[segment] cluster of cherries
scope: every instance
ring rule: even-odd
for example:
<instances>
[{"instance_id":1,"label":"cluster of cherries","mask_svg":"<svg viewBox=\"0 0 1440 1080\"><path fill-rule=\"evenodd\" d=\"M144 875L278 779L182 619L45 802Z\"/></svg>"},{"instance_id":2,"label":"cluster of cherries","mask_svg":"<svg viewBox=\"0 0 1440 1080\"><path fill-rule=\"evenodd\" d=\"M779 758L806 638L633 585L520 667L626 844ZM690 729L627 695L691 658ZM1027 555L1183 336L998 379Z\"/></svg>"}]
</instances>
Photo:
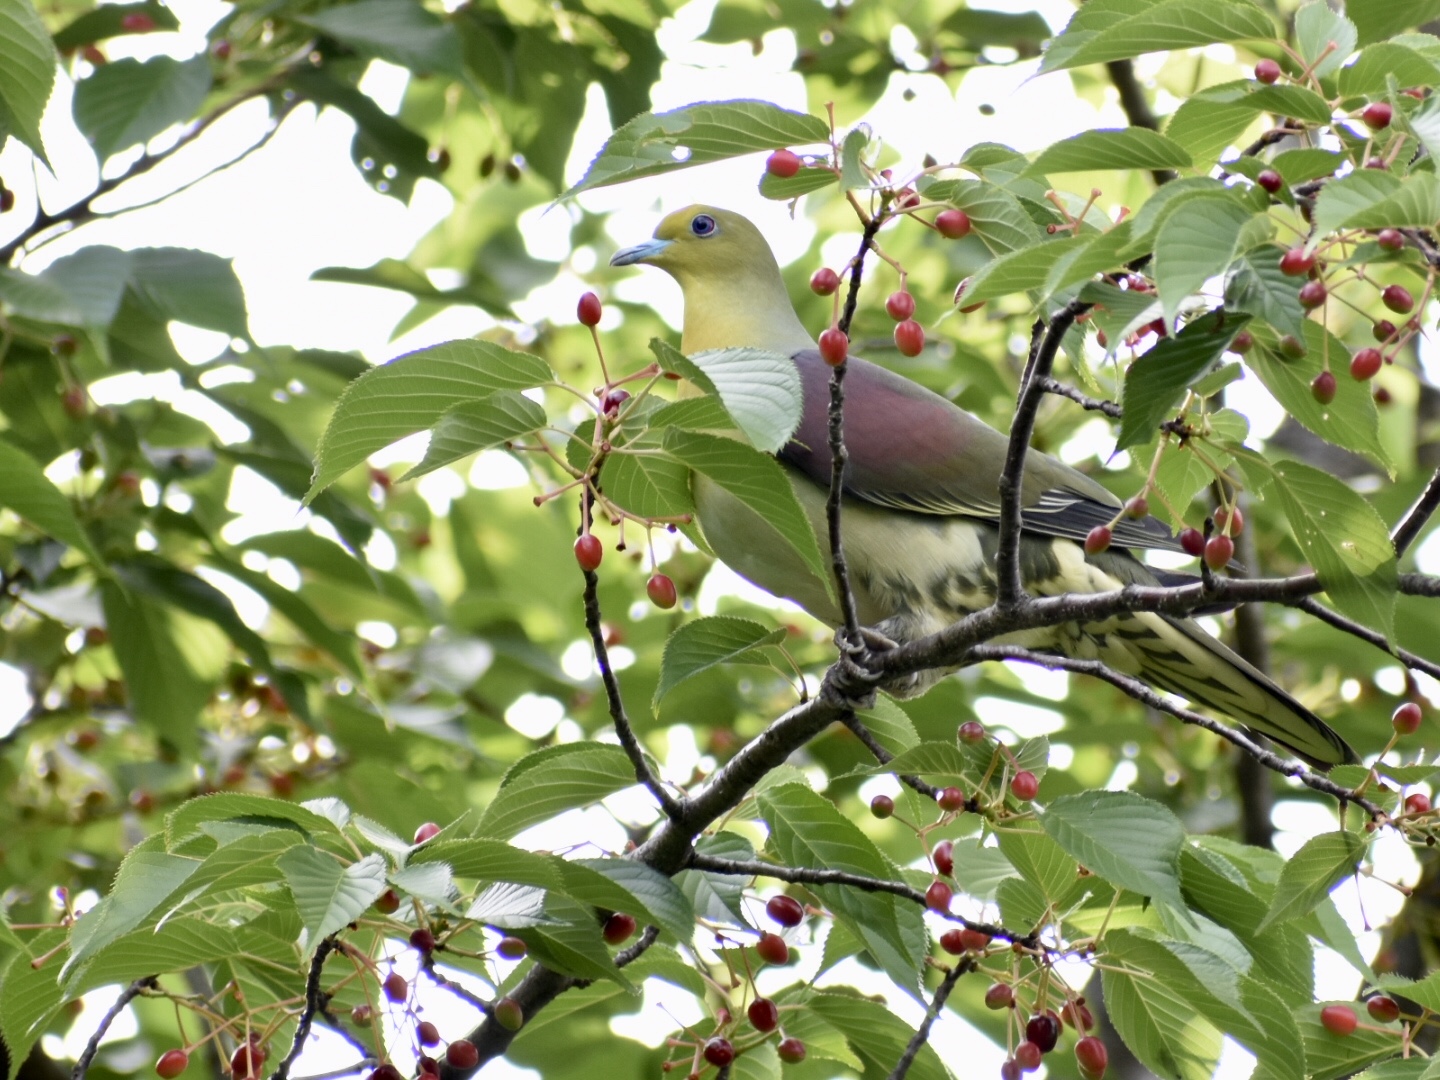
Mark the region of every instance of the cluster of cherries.
<instances>
[{"instance_id":1,"label":"cluster of cherries","mask_svg":"<svg viewBox=\"0 0 1440 1080\"><path fill-rule=\"evenodd\" d=\"M1188 527L1181 531L1177 539L1183 551L1195 558L1202 558L1211 570L1221 570L1233 559L1235 548L1233 537L1239 535L1244 527L1244 515L1237 505L1218 508L1212 518L1217 532L1207 538L1199 529ZM1084 540L1084 549L1089 554L1097 554L1108 549L1113 541L1113 525L1100 525L1091 529ZM1145 517L1149 512L1149 504L1144 495L1137 495L1126 502L1120 513L1124 516L1136 519Z\"/></svg>"},{"instance_id":2,"label":"cluster of cherries","mask_svg":"<svg viewBox=\"0 0 1440 1080\"><path fill-rule=\"evenodd\" d=\"M600 566L603 559L603 544L587 527L574 544L574 552L577 562L584 571L593 572ZM668 575L655 571L646 583L647 595L656 606L667 610L676 606L678 595L674 581ZM603 314L602 302L594 292L585 292L577 302L577 320L594 334ZM600 410L604 418L612 420L616 418L624 402L631 397L627 390L617 388L602 390L600 394Z\"/></svg>"}]
</instances>

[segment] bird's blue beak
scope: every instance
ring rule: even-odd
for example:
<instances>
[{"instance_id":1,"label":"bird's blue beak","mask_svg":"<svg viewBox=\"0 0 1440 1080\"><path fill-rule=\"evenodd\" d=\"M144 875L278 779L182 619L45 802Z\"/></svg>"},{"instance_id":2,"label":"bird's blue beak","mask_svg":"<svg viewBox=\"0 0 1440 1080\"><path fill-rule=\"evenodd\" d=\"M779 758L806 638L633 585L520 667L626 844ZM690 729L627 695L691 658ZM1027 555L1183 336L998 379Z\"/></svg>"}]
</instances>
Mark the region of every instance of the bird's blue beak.
<instances>
[{"instance_id":1,"label":"bird's blue beak","mask_svg":"<svg viewBox=\"0 0 1440 1080\"><path fill-rule=\"evenodd\" d=\"M656 238L622 249L614 254L609 262L613 266L625 266L647 261L662 253L671 245L673 241Z\"/></svg>"}]
</instances>

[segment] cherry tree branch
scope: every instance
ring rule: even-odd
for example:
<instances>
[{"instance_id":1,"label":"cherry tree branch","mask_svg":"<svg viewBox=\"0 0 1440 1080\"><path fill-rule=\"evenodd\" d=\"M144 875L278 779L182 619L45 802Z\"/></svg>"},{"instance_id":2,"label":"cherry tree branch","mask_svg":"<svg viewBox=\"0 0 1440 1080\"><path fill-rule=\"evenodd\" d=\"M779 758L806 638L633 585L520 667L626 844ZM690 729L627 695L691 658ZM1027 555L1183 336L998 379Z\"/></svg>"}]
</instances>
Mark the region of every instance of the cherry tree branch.
<instances>
[{"instance_id":1,"label":"cherry tree branch","mask_svg":"<svg viewBox=\"0 0 1440 1080\"><path fill-rule=\"evenodd\" d=\"M98 1051L100 1043L112 1024L129 1005L132 1000L146 991L160 989L157 977L149 976L132 981L120 994L113 1005L103 1016L78 1059L71 1075L73 1080L83 1080Z\"/></svg>"},{"instance_id":2,"label":"cherry tree branch","mask_svg":"<svg viewBox=\"0 0 1440 1080\"><path fill-rule=\"evenodd\" d=\"M605 643L598 597L598 576L593 570L585 570L584 610L586 627L589 632L605 690L613 726L624 750L634 767L637 781L645 786L655 798L667 818L677 821L683 812L683 804L672 796L653 773L627 715L618 683L608 656L608 649Z\"/></svg>"},{"instance_id":3,"label":"cherry tree branch","mask_svg":"<svg viewBox=\"0 0 1440 1080\"><path fill-rule=\"evenodd\" d=\"M1076 388L1053 377L1048 376L1040 380L1041 387L1047 393L1066 398L1078 404L1087 411L1098 411L1112 419L1121 419L1123 415L1123 408L1115 402L1093 398L1085 394Z\"/></svg>"},{"instance_id":4,"label":"cherry tree branch","mask_svg":"<svg viewBox=\"0 0 1440 1080\"><path fill-rule=\"evenodd\" d=\"M1204 715L1176 705L1138 679L1119 672L1096 660L1085 660L1038 652L1016 646L985 644L970 649L970 656L977 660L1011 660L1029 663L1055 670L1064 670L1093 676L1113 685L1134 699L1189 724L1200 727L1228 741L1266 767L1284 776L1294 778L1314 790L1330 795L1343 803L1348 802L1361 806L1374 819L1384 815L1380 806L1354 794L1352 790L1311 771L1301 763L1289 760L1261 747L1244 734Z\"/></svg>"},{"instance_id":5,"label":"cherry tree branch","mask_svg":"<svg viewBox=\"0 0 1440 1080\"><path fill-rule=\"evenodd\" d=\"M1384 635L1343 616L1312 598L1306 598L1289 602L1289 606L1295 607L1336 628L1363 640L1395 658L1409 668L1423 672L1440 680L1440 663L1435 663L1398 646L1392 646Z\"/></svg>"},{"instance_id":6,"label":"cherry tree branch","mask_svg":"<svg viewBox=\"0 0 1440 1080\"><path fill-rule=\"evenodd\" d=\"M1409 547L1418 537L1430 518L1440 506L1440 469L1437 469L1417 501L1393 530L1391 536L1395 547L1397 558L1403 555Z\"/></svg>"},{"instance_id":7,"label":"cherry tree branch","mask_svg":"<svg viewBox=\"0 0 1440 1080\"><path fill-rule=\"evenodd\" d=\"M886 1080L904 1080L915 1059L928 1040L930 1031L955 985L962 976L976 968L974 958L964 957L948 971L937 988L923 1020Z\"/></svg>"},{"instance_id":8,"label":"cherry tree branch","mask_svg":"<svg viewBox=\"0 0 1440 1080\"><path fill-rule=\"evenodd\" d=\"M337 946L336 937L331 935L320 942L311 960L307 976L305 991L305 1003L299 1018L290 1049L271 1074L270 1080L287 1080L290 1070L303 1051L311 1029L315 1015L326 1007L328 999L321 986L323 966L328 956Z\"/></svg>"},{"instance_id":9,"label":"cherry tree branch","mask_svg":"<svg viewBox=\"0 0 1440 1080\"><path fill-rule=\"evenodd\" d=\"M833 574L839 598L845 635L849 645L858 646L861 642L858 615L843 548L841 508L848 455L843 438L844 379L848 364L842 363L832 369L829 386L828 443L831 455L831 474L826 506L827 524ZM884 213L870 215L865 223L860 246L850 265L849 289L837 328L847 335L857 306L865 259L884 220Z\"/></svg>"},{"instance_id":10,"label":"cherry tree branch","mask_svg":"<svg viewBox=\"0 0 1440 1080\"><path fill-rule=\"evenodd\" d=\"M893 759L893 755L881 745L866 725L855 714L851 714L841 720L845 725L867 748L880 764L887 764ZM897 774L900 780L915 791L932 799L937 799L940 789L917 776L906 774Z\"/></svg>"}]
</instances>

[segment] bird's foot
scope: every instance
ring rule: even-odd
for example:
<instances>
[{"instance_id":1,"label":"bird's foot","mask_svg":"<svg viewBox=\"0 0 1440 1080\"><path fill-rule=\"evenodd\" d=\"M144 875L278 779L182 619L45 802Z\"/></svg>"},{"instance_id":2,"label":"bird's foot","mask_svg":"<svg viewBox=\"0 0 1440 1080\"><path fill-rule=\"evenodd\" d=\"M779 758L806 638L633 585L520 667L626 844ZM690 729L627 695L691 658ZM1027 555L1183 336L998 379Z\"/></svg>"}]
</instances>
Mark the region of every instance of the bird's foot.
<instances>
[{"instance_id":1,"label":"bird's foot","mask_svg":"<svg viewBox=\"0 0 1440 1080\"><path fill-rule=\"evenodd\" d=\"M834 690L846 700L867 708L872 707L876 689L885 678L882 673L874 670L873 660L877 654L896 648L898 643L871 628L860 628L858 640L850 638L845 628L836 631L834 640L839 654L838 662L828 678Z\"/></svg>"}]
</instances>

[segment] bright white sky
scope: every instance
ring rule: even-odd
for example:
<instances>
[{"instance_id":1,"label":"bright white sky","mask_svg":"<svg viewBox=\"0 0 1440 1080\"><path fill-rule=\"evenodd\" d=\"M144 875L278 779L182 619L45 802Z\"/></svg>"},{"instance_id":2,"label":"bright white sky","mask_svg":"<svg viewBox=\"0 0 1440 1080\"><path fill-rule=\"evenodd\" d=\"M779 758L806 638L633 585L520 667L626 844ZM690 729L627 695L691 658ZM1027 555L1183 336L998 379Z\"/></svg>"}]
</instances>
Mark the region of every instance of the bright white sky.
<instances>
[{"instance_id":1,"label":"bright white sky","mask_svg":"<svg viewBox=\"0 0 1440 1080\"><path fill-rule=\"evenodd\" d=\"M411 303L401 293L309 281L323 265L367 266L383 257L401 258L452 206L442 186L422 180L409 207L371 191L348 161L352 124L338 112L298 108L267 148L156 207L96 223L37 251L22 264L32 272L85 244L194 246L232 258L245 288L253 333L259 342L357 351L376 362L437 341L470 335L492 324L482 312L453 309L393 343L389 333ZM1098 111L1072 94L1065 74L1030 81L1033 63L974 70L953 94L931 76L898 76L868 119L914 168L926 151L953 160L971 143L994 139L1028 151L1090 127L1125 124L1114 101ZM670 58L652 95L656 111L737 93L804 110L803 81L790 71L796 44L787 30L769 33L758 56L745 43L724 47L699 43L714 0L695 0L663 25L657 37ZM584 195L586 208L613 212L611 232L624 245L649 236L660 214L696 200L727 205L757 220L785 263L801 255L813 238L813 227L755 192L762 156L689 170L682 181L656 178ZM620 275L581 264L584 280L568 271L517 306L522 319L571 318L576 297L585 287L652 303L678 327L679 293L663 274ZM235 155L262 131L263 106L239 108L175 161L126 189L126 204L161 195L175 183ZM71 85L62 76L43 129L59 180L42 173L38 187L48 208L64 205L89 191L97 177L93 157L68 121ZM205 47L205 31L227 8L214 0L171 0L182 29L111 42L111 56L190 55ZM100 401L161 396L209 421L227 442L245 434L163 376L120 375L94 387ZM1003 1052L948 1013L933 1032L933 1042L947 1062L966 1062L966 1075L997 1076ZM673 1027L660 1005L685 1022L699 1019L687 997L650 980L641 1013L615 1021L616 1031L653 1045ZM244 533L297 527L297 507L254 476L238 480L233 502L247 508ZM564 847L577 834L619 847L624 838L608 814L594 808L523 836L533 846ZM539 208L521 218L533 254L555 260L567 256L567 210ZM0 175L20 195L16 211L0 221L0 241L33 210L30 155L12 140L0 156ZM566 173L576 180L609 133L602 93L593 86ZM1360 929L1359 895L1373 924L1383 925L1401 898L1383 885L1368 880L1334 894L1348 920ZM1294 801L1279 806L1280 846L1288 854L1315 832L1334 827L1328 814ZM1341 959L1321 956L1317 972L1321 997L1350 998L1358 977ZM387 109L399 106L406 72L376 62L363 85ZM1377 843L1376 870L1385 878L1415 880L1415 861L1397 840ZM474 1018L445 995L426 995L427 1014L446 1034L463 1031ZM986 7L1018 11L1038 9L1058 31L1074 11L1064 0L987 0ZM176 346L192 362L211 358L224 344L220 336L176 326ZM114 995L99 991L63 1045L73 1057ZM300 1074L325 1072L349 1059L348 1051L329 1040L303 1058ZM1273 402L1260 390L1243 403L1263 436L1282 419ZM1229 1041L1218 1075L1233 1080L1249 1075L1254 1059ZM1011 712L1003 719L1026 736L1054 726L1055 714L1033 709L1033 717ZM698 754L677 730L668 768L687 775ZM869 973L850 962L825 979L884 990ZM537 698L528 716L516 714L515 724L557 722L552 703ZM16 701L15 672L0 666L0 693ZM1097 425L1092 446L1071 449L1105 454L1110 433ZM916 1023L920 1007L890 994L892 1007ZM484 486L505 485L507 475L477 470L471 477ZM891 41L897 56L911 55L914 43L903 30ZM1121 788L1134 779L1134 767L1124 762L1110 783ZM497 1062L485 1076L534 1076ZM744 584L718 575L708 595ZM251 599L237 597L247 618L264 618ZM111 1032L122 1039L136 1030L128 1015ZM835 254L850 254L854 241L837 237ZM1379 935L1364 933L1361 947L1373 953ZM1440 563L1440 545L1431 544L1426 561ZM1232 60L1229 48L1216 47L1216 60ZM622 799L616 812L635 811Z\"/></svg>"}]
</instances>

